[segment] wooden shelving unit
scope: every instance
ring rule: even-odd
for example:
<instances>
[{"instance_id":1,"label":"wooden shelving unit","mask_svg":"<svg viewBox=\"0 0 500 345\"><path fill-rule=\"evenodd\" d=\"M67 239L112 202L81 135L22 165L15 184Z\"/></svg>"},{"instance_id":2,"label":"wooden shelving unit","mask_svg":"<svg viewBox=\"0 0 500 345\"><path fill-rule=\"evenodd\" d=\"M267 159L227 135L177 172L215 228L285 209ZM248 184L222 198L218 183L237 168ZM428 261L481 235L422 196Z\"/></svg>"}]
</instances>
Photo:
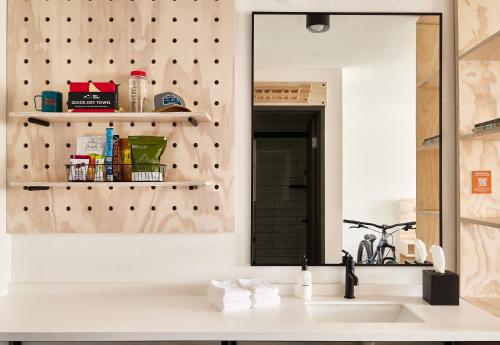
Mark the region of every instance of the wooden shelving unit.
<instances>
[{"instance_id":1,"label":"wooden shelving unit","mask_svg":"<svg viewBox=\"0 0 500 345\"><path fill-rule=\"evenodd\" d=\"M463 298L495 315L500 316L500 230L500 168L498 151L500 153L500 130L495 129L473 134L473 125L500 117L497 106L500 101L500 94L497 90L500 86L500 19L498 15L500 4L497 0L458 0L457 5L458 41L458 135L459 139L458 148L459 169L458 173L459 207L459 241L460 291ZM492 180L492 194L473 194L471 171L491 170Z\"/></svg>"},{"instance_id":2,"label":"wooden shelving unit","mask_svg":"<svg viewBox=\"0 0 500 345\"><path fill-rule=\"evenodd\" d=\"M416 214L417 225L416 237L424 242L429 250L432 245L440 244L439 229L440 225L439 178L439 157L440 143L424 145L424 139L439 135L440 73L439 67L440 56L439 39L440 25L438 16L421 16L417 22L416 33L416 161L417 175Z\"/></svg>"}]
</instances>

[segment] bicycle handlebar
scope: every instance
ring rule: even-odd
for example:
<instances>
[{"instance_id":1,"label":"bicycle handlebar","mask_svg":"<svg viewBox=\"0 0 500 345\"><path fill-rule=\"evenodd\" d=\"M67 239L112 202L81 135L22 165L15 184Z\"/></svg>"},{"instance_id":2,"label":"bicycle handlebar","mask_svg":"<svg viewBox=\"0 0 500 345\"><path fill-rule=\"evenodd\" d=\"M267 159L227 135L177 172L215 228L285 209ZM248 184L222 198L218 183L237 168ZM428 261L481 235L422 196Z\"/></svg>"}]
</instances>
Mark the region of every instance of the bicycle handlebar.
<instances>
[{"instance_id":1,"label":"bicycle handlebar","mask_svg":"<svg viewBox=\"0 0 500 345\"><path fill-rule=\"evenodd\" d=\"M391 229L397 227L403 227L404 230L408 230L411 229L411 226L416 225L416 221L400 223L395 224L391 225L386 225L384 224L380 225L372 223L366 222L357 221L344 219L343 222L348 224L352 224L357 226L360 227L371 226L382 230L386 230Z\"/></svg>"}]
</instances>

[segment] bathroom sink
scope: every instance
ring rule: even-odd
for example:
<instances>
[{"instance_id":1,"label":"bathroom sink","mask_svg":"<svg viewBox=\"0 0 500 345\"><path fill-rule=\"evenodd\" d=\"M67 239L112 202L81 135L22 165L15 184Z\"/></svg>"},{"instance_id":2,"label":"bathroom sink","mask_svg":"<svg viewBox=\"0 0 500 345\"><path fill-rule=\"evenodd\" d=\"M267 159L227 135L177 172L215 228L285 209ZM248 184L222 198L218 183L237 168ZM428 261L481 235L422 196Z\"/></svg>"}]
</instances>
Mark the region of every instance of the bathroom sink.
<instances>
[{"instance_id":1,"label":"bathroom sink","mask_svg":"<svg viewBox=\"0 0 500 345\"><path fill-rule=\"evenodd\" d=\"M357 322L374 323L411 323L422 322L424 321L402 304L362 303L310 303L306 305L307 311L312 320L316 322L337 323L353 323Z\"/></svg>"}]
</instances>

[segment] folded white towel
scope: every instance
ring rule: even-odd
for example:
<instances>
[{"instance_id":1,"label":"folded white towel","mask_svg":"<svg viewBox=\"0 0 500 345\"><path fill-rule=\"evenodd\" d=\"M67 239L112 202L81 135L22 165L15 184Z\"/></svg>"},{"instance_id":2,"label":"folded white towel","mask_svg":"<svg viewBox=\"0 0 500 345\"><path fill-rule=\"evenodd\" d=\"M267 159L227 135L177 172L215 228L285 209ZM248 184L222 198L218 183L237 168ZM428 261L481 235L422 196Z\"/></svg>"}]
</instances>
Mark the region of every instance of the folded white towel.
<instances>
[{"instance_id":1,"label":"folded white towel","mask_svg":"<svg viewBox=\"0 0 500 345\"><path fill-rule=\"evenodd\" d=\"M238 284L242 287L246 288L252 292L251 299L253 308L261 308L274 306L280 304L281 300L279 293L279 288L270 284L266 281L261 279L238 279Z\"/></svg>"},{"instance_id":2,"label":"folded white towel","mask_svg":"<svg viewBox=\"0 0 500 345\"><path fill-rule=\"evenodd\" d=\"M254 294L262 294L275 295L279 295L279 288L272 285L266 281L261 279L238 279L237 281L240 286L249 290Z\"/></svg>"},{"instance_id":3,"label":"folded white towel","mask_svg":"<svg viewBox=\"0 0 500 345\"><path fill-rule=\"evenodd\" d=\"M221 282L217 281L211 281L208 288L207 293L209 302L220 310L226 312L250 309L252 305L251 298L250 299L251 293L249 290L243 288L235 281L225 281Z\"/></svg>"},{"instance_id":4,"label":"folded white towel","mask_svg":"<svg viewBox=\"0 0 500 345\"><path fill-rule=\"evenodd\" d=\"M278 295L254 295L256 296L252 296L252 307L257 309L269 307L272 307L280 304L282 298Z\"/></svg>"}]
</instances>

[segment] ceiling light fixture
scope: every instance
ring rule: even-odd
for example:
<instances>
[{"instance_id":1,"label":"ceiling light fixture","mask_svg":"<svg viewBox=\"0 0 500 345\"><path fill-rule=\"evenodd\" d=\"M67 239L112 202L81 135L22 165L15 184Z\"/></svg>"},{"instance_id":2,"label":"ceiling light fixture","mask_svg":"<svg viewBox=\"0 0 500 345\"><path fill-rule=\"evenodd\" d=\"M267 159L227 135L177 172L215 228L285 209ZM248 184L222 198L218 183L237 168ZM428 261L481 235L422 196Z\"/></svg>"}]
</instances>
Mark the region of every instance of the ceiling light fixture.
<instances>
[{"instance_id":1,"label":"ceiling light fixture","mask_svg":"<svg viewBox=\"0 0 500 345\"><path fill-rule=\"evenodd\" d=\"M327 14L307 14L306 17L306 26L307 30L313 33L322 33L328 31L330 28L330 16Z\"/></svg>"}]
</instances>

